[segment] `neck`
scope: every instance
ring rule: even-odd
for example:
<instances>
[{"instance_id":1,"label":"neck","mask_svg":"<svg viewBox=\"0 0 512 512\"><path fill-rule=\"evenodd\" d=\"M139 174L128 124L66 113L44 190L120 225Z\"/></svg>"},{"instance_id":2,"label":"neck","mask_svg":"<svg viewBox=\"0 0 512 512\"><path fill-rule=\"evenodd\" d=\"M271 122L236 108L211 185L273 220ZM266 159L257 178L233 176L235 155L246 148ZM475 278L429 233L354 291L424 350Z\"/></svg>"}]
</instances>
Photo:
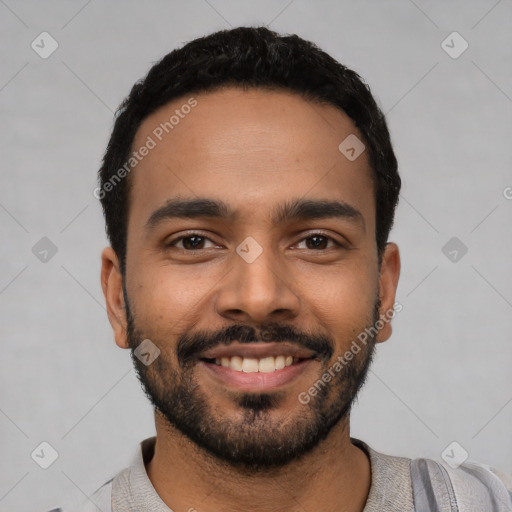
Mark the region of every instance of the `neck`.
<instances>
[{"instance_id":1,"label":"neck","mask_svg":"<svg viewBox=\"0 0 512 512\"><path fill-rule=\"evenodd\" d=\"M349 418L342 420L318 446L302 458L282 468L255 472L243 471L211 456L169 425L158 412L155 417L157 436L154 456L146 467L148 476L161 499L173 510L215 512L255 511L262 512L292 512L298 509L312 511L362 512L369 492L371 481L370 463L365 453L351 443L349 432Z\"/></svg>"}]
</instances>

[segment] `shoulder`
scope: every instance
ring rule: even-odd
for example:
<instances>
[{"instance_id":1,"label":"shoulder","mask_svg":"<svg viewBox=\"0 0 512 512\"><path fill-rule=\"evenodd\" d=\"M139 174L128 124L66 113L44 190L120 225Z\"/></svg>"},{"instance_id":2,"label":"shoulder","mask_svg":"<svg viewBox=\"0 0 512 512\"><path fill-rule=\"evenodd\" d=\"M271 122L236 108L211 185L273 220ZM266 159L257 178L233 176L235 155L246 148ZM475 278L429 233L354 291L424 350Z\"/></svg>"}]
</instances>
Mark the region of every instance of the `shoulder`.
<instances>
[{"instance_id":1,"label":"shoulder","mask_svg":"<svg viewBox=\"0 0 512 512\"><path fill-rule=\"evenodd\" d=\"M111 504L112 484L113 480L110 480L103 485L88 498L69 508L56 508L46 512L112 512Z\"/></svg>"},{"instance_id":2,"label":"shoulder","mask_svg":"<svg viewBox=\"0 0 512 512\"><path fill-rule=\"evenodd\" d=\"M387 455L376 451L363 442L352 438L352 442L368 453L371 462L372 482L365 511L397 510L396 503L400 503L400 510L423 512L441 511L446 512L512 512L512 475L508 475L492 467L476 462L469 461L454 467L446 463L424 458L412 459Z\"/></svg>"},{"instance_id":3,"label":"shoulder","mask_svg":"<svg viewBox=\"0 0 512 512\"><path fill-rule=\"evenodd\" d=\"M77 503L76 502L64 507L52 509L46 512L112 512L113 502L115 510L128 510L124 506L131 497L133 487L138 485L145 480L149 481L146 475L144 461L152 457L156 440L155 436L146 439L139 444L134 457L130 465L126 467L102 486L90 496L85 498L82 497L81 502Z\"/></svg>"},{"instance_id":4,"label":"shoulder","mask_svg":"<svg viewBox=\"0 0 512 512\"><path fill-rule=\"evenodd\" d=\"M423 510L436 510L437 503L448 503L452 505L451 510L459 510L463 512L467 510L483 510L491 512L512 512L512 477L501 472L489 466L475 462L467 462L455 468L430 459L413 459L410 464L414 501L418 511Z\"/></svg>"}]
</instances>

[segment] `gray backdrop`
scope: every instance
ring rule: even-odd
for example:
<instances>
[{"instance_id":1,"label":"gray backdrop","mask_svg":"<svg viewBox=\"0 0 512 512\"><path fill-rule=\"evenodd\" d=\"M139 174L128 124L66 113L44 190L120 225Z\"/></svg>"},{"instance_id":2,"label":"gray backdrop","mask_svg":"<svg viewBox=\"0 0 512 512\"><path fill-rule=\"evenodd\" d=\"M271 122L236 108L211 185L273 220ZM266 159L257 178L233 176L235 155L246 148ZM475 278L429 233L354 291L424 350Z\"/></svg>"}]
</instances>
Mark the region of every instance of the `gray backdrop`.
<instances>
[{"instance_id":1,"label":"gray backdrop","mask_svg":"<svg viewBox=\"0 0 512 512\"><path fill-rule=\"evenodd\" d=\"M154 433L152 411L137 382L128 353L115 347L99 283L100 253L106 242L100 204L93 196L96 173L112 126L113 112L132 86L163 54L193 38L230 26L264 24L280 32L295 33L314 42L366 78L387 116L404 183L392 239L401 247L402 273L397 296L404 310L395 317L393 339L380 346L368 383L353 414L353 434L376 449L395 455L463 458L467 456L512 473L511 307L512 129L512 4L511 0L451 1L237 1L232 0L156 1L28 1L0 0L1 54L0 100L1 142L0 234L3 240L0 263L1 356L0 435L0 511L41 510L87 496L130 461L139 441Z\"/></svg>"}]
</instances>

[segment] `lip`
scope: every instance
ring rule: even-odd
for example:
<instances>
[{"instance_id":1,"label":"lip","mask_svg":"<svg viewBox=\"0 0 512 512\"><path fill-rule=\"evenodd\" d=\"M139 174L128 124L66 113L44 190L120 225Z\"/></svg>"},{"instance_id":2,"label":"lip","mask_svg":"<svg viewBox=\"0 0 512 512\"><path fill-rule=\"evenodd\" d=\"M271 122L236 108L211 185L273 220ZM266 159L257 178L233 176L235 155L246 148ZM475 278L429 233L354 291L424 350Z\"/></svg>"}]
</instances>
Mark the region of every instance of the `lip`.
<instances>
[{"instance_id":1,"label":"lip","mask_svg":"<svg viewBox=\"0 0 512 512\"><path fill-rule=\"evenodd\" d=\"M225 345L219 346L204 352L199 355L199 359L212 359L237 356L244 358L248 358L259 359L272 356L276 357L281 355L286 356L292 356L298 359L309 359L314 357L316 353L310 350L302 348L287 342L258 342L246 344L241 344L236 342L229 345Z\"/></svg>"},{"instance_id":2,"label":"lip","mask_svg":"<svg viewBox=\"0 0 512 512\"><path fill-rule=\"evenodd\" d=\"M218 382L241 391L266 391L275 389L291 382L300 376L312 363L314 359L303 359L291 365L270 373L257 372L247 373L241 371L237 371L209 362L203 360L199 361L199 366L203 369Z\"/></svg>"}]
</instances>

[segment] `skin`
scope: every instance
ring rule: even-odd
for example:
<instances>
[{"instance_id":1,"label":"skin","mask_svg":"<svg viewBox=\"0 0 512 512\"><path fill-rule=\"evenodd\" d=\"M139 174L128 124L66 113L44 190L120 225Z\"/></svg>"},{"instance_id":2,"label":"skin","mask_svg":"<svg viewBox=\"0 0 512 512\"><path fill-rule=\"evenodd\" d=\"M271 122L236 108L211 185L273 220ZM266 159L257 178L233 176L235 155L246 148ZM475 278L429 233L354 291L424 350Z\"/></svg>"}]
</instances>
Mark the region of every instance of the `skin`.
<instances>
[{"instance_id":1,"label":"skin","mask_svg":"<svg viewBox=\"0 0 512 512\"><path fill-rule=\"evenodd\" d=\"M366 151L353 162L340 153L337 146L351 133L362 138L349 117L335 107L313 103L288 92L231 89L194 95L199 104L138 164L133 174L129 216L125 284L131 308L144 332L166 338L166 350L174 349L177 337L190 330L215 330L234 324L260 325L272 321L323 334L335 341L335 357L345 352L362 328L368 324L377 294L381 300L381 314L393 308L400 270L399 248L393 243L387 244L379 271L375 234L375 199ZM215 459L175 429L157 412L155 416L157 439L154 458L147 465L148 476L163 501L174 511L198 510L325 511L362 512L371 484L370 462L364 453L350 442L349 415L340 421L321 444L302 458L274 471L246 473ZM206 197L222 199L240 214L236 223L217 219L167 220L148 233L143 226L154 211L176 196L184 198ZM273 225L270 218L273 206L297 198L342 200L361 212L365 225L346 219L320 219ZM118 258L110 246L103 251L101 281L117 346L128 349L126 314ZM295 421L308 411L296 398L322 376L322 367L314 361L297 379L282 388L286 394L278 407L268 412L273 420ZM239 416L231 395L199 367L194 376L216 414L236 422ZM138 129L133 148L141 147L153 130L186 102L187 98L173 101L148 117ZM187 255L183 248L165 248L163 243L187 234L185 230L200 230L208 239L200 256ZM249 235L262 246L263 253L249 265L234 250ZM319 230L347 246L321 245L322 250L308 247L304 239ZM387 341L391 334L391 323L387 322L377 335L377 342Z\"/></svg>"}]
</instances>

